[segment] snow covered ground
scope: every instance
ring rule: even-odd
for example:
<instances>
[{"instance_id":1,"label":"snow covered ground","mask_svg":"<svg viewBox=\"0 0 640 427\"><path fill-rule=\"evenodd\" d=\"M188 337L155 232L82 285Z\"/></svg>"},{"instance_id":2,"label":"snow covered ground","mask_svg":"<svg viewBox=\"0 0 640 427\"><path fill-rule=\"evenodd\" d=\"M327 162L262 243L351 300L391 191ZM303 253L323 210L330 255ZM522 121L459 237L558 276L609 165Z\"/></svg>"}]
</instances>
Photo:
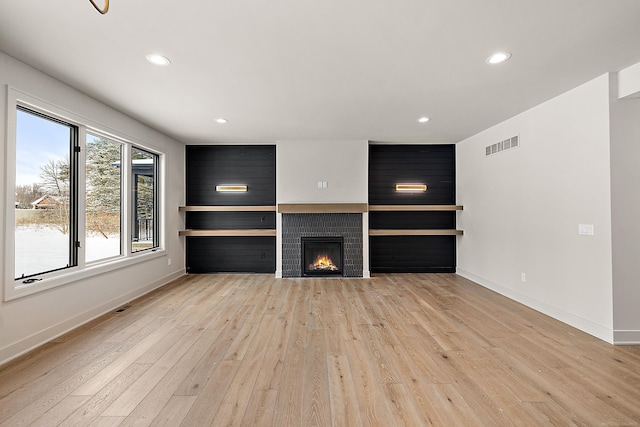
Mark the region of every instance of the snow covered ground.
<instances>
[{"instance_id":1,"label":"snow covered ground","mask_svg":"<svg viewBox=\"0 0 640 427\"><path fill-rule=\"evenodd\" d=\"M69 258L68 243L69 236L52 227L30 226L21 226L16 228L16 250L15 269L16 277L25 276L66 267ZM98 260L119 255L120 251L120 240L118 234L106 238L100 234L87 236L84 243L87 263Z\"/></svg>"}]
</instances>

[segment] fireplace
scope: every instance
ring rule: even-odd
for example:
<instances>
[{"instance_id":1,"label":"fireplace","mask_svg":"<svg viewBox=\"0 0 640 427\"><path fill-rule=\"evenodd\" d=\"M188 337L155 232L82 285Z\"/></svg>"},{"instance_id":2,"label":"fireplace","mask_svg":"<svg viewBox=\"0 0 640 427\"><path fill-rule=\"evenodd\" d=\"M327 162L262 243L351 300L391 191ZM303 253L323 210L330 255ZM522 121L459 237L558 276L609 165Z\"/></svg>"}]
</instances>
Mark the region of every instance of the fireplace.
<instances>
[{"instance_id":1,"label":"fireplace","mask_svg":"<svg viewBox=\"0 0 640 427\"><path fill-rule=\"evenodd\" d=\"M343 251L343 237L301 237L301 256L302 276L343 276L343 264L344 260Z\"/></svg>"},{"instance_id":2,"label":"fireplace","mask_svg":"<svg viewBox=\"0 0 640 427\"><path fill-rule=\"evenodd\" d=\"M363 215L356 213L283 213L282 218L281 230L282 236L282 278L313 277L363 277ZM339 273L334 272L327 275L305 274L305 264L302 239L313 238L328 238L342 238L342 256L337 258L341 264Z\"/></svg>"}]
</instances>

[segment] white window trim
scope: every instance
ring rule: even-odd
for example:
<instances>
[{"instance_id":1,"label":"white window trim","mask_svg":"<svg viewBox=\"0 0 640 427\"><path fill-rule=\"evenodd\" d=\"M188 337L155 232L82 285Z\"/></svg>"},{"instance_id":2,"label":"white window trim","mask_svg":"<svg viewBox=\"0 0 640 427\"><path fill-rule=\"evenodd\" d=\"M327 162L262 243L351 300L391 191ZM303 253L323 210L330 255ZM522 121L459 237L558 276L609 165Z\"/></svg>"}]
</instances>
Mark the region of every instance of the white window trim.
<instances>
[{"instance_id":1,"label":"white window trim","mask_svg":"<svg viewBox=\"0 0 640 427\"><path fill-rule=\"evenodd\" d=\"M125 135L97 122L74 113L7 85L7 121L5 161L6 184L5 191L5 215L4 269L5 273L4 288L4 301L12 300L129 266L145 262L166 255L164 247L166 234L164 194L165 188L165 154L145 143ZM17 109L19 105L60 119L79 127L79 138L82 149L80 158L79 177L79 193L83 195L79 203L78 228L79 239L84 248L85 230L85 220L84 197L86 186L85 178L86 132L101 135L124 144L122 164L129 168L130 152L132 145L159 156L159 174L157 181L159 188L157 204L160 235L157 248L133 253L131 249L131 224L130 173L123 172L122 183L124 191L122 197L122 213L123 217L121 247L122 255L85 264L84 250L79 251L78 266L43 274L37 276L38 281L28 284L22 283L22 279L15 279L15 221L16 127Z\"/></svg>"}]
</instances>

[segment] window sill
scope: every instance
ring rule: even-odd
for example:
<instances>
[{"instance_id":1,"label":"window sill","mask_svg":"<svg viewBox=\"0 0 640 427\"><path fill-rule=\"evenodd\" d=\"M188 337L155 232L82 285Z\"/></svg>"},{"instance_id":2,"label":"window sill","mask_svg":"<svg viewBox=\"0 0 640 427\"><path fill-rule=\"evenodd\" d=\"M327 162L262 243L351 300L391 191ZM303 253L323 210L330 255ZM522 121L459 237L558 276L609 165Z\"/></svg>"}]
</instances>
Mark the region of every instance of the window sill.
<instances>
[{"instance_id":1,"label":"window sill","mask_svg":"<svg viewBox=\"0 0 640 427\"><path fill-rule=\"evenodd\" d=\"M22 279L14 280L8 280L7 285L5 290L4 301L9 301L68 284L129 266L149 261L166 255L165 249L156 249L137 254L133 254L127 258L120 258L86 266L82 269L76 268L66 270L62 273L58 272L49 276L42 277L40 281L28 284L23 284Z\"/></svg>"}]
</instances>

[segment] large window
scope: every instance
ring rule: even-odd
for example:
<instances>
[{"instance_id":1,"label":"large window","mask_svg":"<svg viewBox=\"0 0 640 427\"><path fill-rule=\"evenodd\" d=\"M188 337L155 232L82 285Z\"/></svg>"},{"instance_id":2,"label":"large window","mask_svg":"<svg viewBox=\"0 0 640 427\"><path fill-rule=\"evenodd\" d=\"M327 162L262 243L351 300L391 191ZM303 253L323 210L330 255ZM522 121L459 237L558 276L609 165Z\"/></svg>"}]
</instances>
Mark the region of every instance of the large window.
<instances>
[{"instance_id":1,"label":"large window","mask_svg":"<svg viewBox=\"0 0 640 427\"><path fill-rule=\"evenodd\" d=\"M86 142L86 168L85 237L85 260L89 262L120 256L122 252L122 234L121 230L122 218L122 167L121 169L123 144L91 133L87 133Z\"/></svg>"},{"instance_id":2,"label":"large window","mask_svg":"<svg viewBox=\"0 0 640 427\"><path fill-rule=\"evenodd\" d=\"M5 298L9 299L35 292L155 256L160 254L161 243L159 208L161 155L142 145L103 130L95 123L49 105L39 106L40 102L24 95L27 100L23 103L20 94L9 89L9 102L15 102L15 108L9 113L7 159L8 181L6 210L9 223L14 222L14 233L8 232L5 247L6 274Z\"/></svg>"},{"instance_id":3,"label":"large window","mask_svg":"<svg viewBox=\"0 0 640 427\"><path fill-rule=\"evenodd\" d=\"M15 220L15 240L14 273L16 278L27 278L39 274L67 268L77 265L77 232L74 223L76 216L76 171L73 166L76 162L76 153L78 128L69 124L19 107L16 116Z\"/></svg>"}]
</instances>

